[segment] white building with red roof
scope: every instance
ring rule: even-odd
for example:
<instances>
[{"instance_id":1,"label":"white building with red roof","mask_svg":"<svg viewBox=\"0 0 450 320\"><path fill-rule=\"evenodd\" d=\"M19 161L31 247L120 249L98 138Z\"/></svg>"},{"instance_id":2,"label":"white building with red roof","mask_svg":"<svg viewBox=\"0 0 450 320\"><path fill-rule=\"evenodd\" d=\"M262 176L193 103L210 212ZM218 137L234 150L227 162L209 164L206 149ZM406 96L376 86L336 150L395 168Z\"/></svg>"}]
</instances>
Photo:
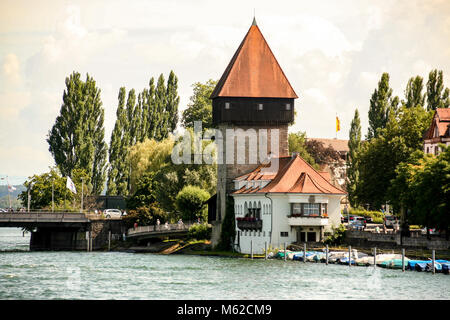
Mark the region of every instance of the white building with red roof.
<instances>
[{"instance_id":1,"label":"white building with red roof","mask_svg":"<svg viewBox=\"0 0 450 320\"><path fill-rule=\"evenodd\" d=\"M446 145L450 145L450 108L437 108L433 117L431 125L424 137L424 152L436 155L439 154L439 144L441 143Z\"/></svg>"},{"instance_id":2,"label":"white building with red roof","mask_svg":"<svg viewBox=\"0 0 450 320\"><path fill-rule=\"evenodd\" d=\"M299 156L296 154L292 156L283 156L278 158L278 170L271 172L269 164L261 165L251 172L234 179L235 191L230 195L234 197L236 226L236 243L241 253L250 253L253 248L253 253L264 253L265 244L272 247L283 247L284 243L289 244L296 242L316 242L324 240L324 232L331 232L332 227L340 225L340 203L346 192L331 184L329 174L318 172Z\"/></svg>"}]
</instances>

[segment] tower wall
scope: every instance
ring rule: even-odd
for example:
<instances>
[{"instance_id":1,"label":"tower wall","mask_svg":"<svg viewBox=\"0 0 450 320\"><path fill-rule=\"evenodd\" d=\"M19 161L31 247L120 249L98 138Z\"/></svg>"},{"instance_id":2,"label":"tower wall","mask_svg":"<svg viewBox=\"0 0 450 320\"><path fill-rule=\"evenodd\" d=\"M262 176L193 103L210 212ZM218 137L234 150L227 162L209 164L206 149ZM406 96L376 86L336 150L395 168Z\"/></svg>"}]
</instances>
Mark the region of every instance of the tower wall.
<instances>
[{"instance_id":1,"label":"tower wall","mask_svg":"<svg viewBox=\"0 0 450 320\"><path fill-rule=\"evenodd\" d=\"M255 130L257 134L260 129L267 130L267 154L272 153L284 156L289 154L288 143L288 124L270 125L246 125L220 124L218 127L222 134L223 156L223 164L218 164L217 187L217 206L216 219L213 223L212 246L217 245L220 237L221 222L225 218L227 196L234 191L234 179L254 170L261 162L259 155L260 144L257 137L257 144L253 145L249 143L248 137L245 142L245 164L238 164L238 153L237 148L238 142L236 138L234 140L234 155L233 164L226 164L227 154L227 129L232 129L234 130L241 129L245 132L250 129ZM278 130L279 139L277 147L279 148L278 152L275 150L271 150L271 133L274 128ZM250 154L257 154L257 164L249 164L249 158Z\"/></svg>"}]
</instances>

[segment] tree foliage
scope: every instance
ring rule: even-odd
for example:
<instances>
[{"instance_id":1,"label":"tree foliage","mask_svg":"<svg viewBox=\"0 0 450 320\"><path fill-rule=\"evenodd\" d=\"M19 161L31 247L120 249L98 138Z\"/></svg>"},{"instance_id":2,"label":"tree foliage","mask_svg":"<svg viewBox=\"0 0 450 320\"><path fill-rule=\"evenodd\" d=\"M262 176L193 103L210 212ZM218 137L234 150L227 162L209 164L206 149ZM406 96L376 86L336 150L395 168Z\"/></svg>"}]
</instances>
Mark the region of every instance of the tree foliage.
<instances>
[{"instance_id":1,"label":"tree foliage","mask_svg":"<svg viewBox=\"0 0 450 320\"><path fill-rule=\"evenodd\" d=\"M358 204L356 190L359 180L359 155L361 148L361 127L359 114L358 109L355 109L354 117L351 123L351 126L349 134L349 140L348 144L349 148L349 153L347 159L347 179L348 177L347 188L348 196L351 206L357 206Z\"/></svg>"},{"instance_id":2,"label":"tree foliage","mask_svg":"<svg viewBox=\"0 0 450 320\"><path fill-rule=\"evenodd\" d=\"M405 101L402 100L402 103L405 107L409 108L418 106L425 107L425 101L426 95L422 92L424 88L423 83L423 78L419 76L415 76L417 77L410 78L407 85L405 92Z\"/></svg>"},{"instance_id":3,"label":"tree foliage","mask_svg":"<svg viewBox=\"0 0 450 320\"><path fill-rule=\"evenodd\" d=\"M178 79L172 70L166 83L163 74L159 75L156 87L153 76L149 82L149 87L136 95L136 91L132 88L128 93L125 106L126 89L124 87L120 88L118 99L119 99L116 122L111 138L111 147L109 155L109 159L110 165L108 173L108 186L107 193L111 195L127 195L133 192L130 174L131 170L131 165L128 160L128 156L131 147L143 142L147 139L152 139L159 141L167 138L169 134L175 130L178 122L178 107L179 103L178 88Z\"/></svg>"},{"instance_id":4,"label":"tree foliage","mask_svg":"<svg viewBox=\"0 0 450 320\"><path fill-rule=\"evenodd\" d=\"M93 78L87 75L84 83L80 78L80 74L74 71L70 76L66 78L66 89L63 94L63 103L60 110L60 113L48 135L47 141L49 145L49 149L55 161L56 165L63 176L71 176L74 169L82 169L86 171L90 178L90 182L92 186L93 193L98 195L102 191L105 178L107 147L104 141L104 113L100 96L100 89L96 88L96 83Z\"/></svg>"},{"instance_id":5,"label":"tree foliage","mask_svg":"<svg viewBox=\"0 0 450 320\"><path fill-rule=\"evenodd\" d=\"M442 144L442 151L437 157L429 154L425 154L421 151L415 152L409 161L401 162L396 169L397 176L391 181L392 183L389 192L392 203L398 207L403 208L409 223L421 225L434 228L445 231L448 238L450 223L450 147L446 147Z\"/></svg>"},{"instance_id":6,"label":"tree foliage","mask_svg":"<svg viewBox=\"0 0 450 320\"><path fill-rule=\"evenodd\" d=\"M313 158L316 164L320 165L327 164L331 162L340 161L341 157L338 151L335 150L331 145L325 146L323 142L312 139L308 139L305 144L306 150Z\"/></svg>"},{"instance_id":7,"label":"tree foliage","mask_svg":"<svg viewBox=\"0 0 450 320\"><path fill-rule=\"evenodd\" d=\"M411 108L401 107L397 115L391 114L385 128L379 130L378 137L374 138L362 146L359 156L359 180L356 195L361 204L369 204L370 208L377 209L388 200L388 196L387 191L390 185L390 181L396 176L395 170L398 164L409 160L413 152L422 149L422 137L424 133L428 128L432 115L420 106Z\"/></svg>"},{"instance_id":8,"label":"tree foliage","mask_svg":"<svg viewBox=\"0 0 450 320\"><path fill-rule=\"evenodd\" d=\"M444 91L443 77L443 73L441 69L439 72L436 68L429 73L429 78L427 84L427 110L436 110L436 108L450 108L450 89L446 87Z\"/></svg>"},{"instance_id":9,"label":"tree foliage","mask_svg":"<svg viewBox=\"0 0 450 320\"><path fill-rule=\"evenodd\" d=\"M309 153L306 146L307 142L306 132L298 132L296 133L289 133L288 140L289 150L291 153L296 152L307 162L316 169L317 169L318 171L319 167L316 163L313 156Z\"/></svg>"},{"instance_id":10,"label":"tree foliage","mask_svg":"<svg viewBox=\"0 0 450 320\"><path fill-rule=\"evenodd\" d=\"M85 196L92 194L92 186L89 182L89 176L84 169L74 169L72 172L72 181L74 182L77 192L77 194L72 193L66 186L67 178L61 176L57 168L52 168L49 172L38 175L34 175L25 181L24 185L27 189L19 194L18 198L21 200L23 207L27 207L28 204L28 188L30 188L30 209L52 209L52 183L53 185L53 190L55 210L59 209L74 210L80 208L81 204L81 191L82 185L84 185L83 194ZM82 184L82 178L86 182Z\"/></svg>"},{"instance_id":11,"label":"tree foliage","mask_svg":"<svg viewBox=\"0 0 450 320\"><path fill-rule=\"evenodd\" d=\"M212 128L212 101L210 97L214 89L217 84L217 81L210 79L204 84L198 82L193 85L193 94L190 98L190 101L188 105L188 108L183 111L182 116L181 123L184 128L193 127L194 125L194 121L202 121L202 129Z\"/></svg>"},{"instance_id":12,"label":"tree foliage","mask_svg":"<svg viewBox=\"0 0 450 320\"><path fill-rule=\"evenodd\" d=\"M176 206L178 210L181 214L182 219L190 221L194 221L199 218L204 221L208 220L207 219L207 212L205 202L210 198L210 194L206 191L196 186L191 186L187 185L177 195L175 200Z\"/></svg>"},{"instance_id":13,"label":"tree foliage","mask_svg":"<svg viewBox=\"0 0 450 320\"><path fill-rule=\"evenodd\" d=\"M148 174L152 174L152 187L154 195L159 206L167 212L175 214L177 211L175 204L177 194L187 185L196 186L207 191L209 193L213 193L216 187L217 179L216 165L212 164L183 164L185 163L177 164L173 163L171 157L175 142L172 138L168 138L162 141L150 140L148 139L131 147L130 154L131 175L130 179L132 195L139 190L139 178Z\"/></svg>"},{"instance_id":14,"label":"tree foliage","mask_svg":"<svg viewBox=\"0 0 450 320\"><path fill-rule=\"evenodd\" d=\"M392 90L389 85L389 73L383 73L381 78L378 84L378 88L374 90L374 92L371 97L369 111L368 115L369 119L369 125L367 137L368 140L378 136L380 134L376 130L385 128L390 114L395 113L399 101L398 97L392 95Z\"/></svg>"}]
</instances>

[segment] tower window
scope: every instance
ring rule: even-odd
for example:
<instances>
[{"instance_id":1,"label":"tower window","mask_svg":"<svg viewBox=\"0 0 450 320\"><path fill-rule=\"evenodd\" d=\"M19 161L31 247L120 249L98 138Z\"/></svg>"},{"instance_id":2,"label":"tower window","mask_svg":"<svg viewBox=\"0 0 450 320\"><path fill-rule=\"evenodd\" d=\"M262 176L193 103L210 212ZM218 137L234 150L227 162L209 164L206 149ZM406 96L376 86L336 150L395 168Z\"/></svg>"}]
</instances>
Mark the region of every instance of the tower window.
<instances>
[{"instance_id":1,"label":"tower window","mask_svg":"<svg viewBox=\"0 0 450 320\"><path fill-rule=\"evenodd\" d=\"M287 103L289 104L286 104L286 110L289 110L287 111L291 110L291 104Z\"/></svg>"},{"instance_id":2,"label":"tower window","mask_svg":"<svg viewBox=\"0 0 450 320\"><path fill-rule=\"evenodd\" d=\"M230 109L230 103L229 102L225 102L225 109Z\"/></svg>"},{"instance_id":3,"label":"tower window","mask_svg":"<svg viewBox=\"0 0 450 320\"><path fill-rule=\"evenodd\" d=\"M258 105L258 110L263 110L263 104L258 104L257 107Z\"/></svg>"}]
</instances>

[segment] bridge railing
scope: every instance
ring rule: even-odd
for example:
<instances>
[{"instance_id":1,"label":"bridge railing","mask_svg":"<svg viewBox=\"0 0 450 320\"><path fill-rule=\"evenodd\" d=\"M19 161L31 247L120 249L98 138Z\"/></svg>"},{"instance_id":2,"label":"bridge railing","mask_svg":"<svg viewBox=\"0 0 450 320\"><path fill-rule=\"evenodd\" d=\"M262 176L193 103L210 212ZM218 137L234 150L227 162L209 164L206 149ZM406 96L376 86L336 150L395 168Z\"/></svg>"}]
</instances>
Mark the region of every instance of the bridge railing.
<instances>
[{"instance_id":1,"label":"bridge railing","mask_svg":"<svg viewBox=\"0 0 450 320\"><path fill-rule=\"evenodd\" d=\"M188 229L194 224L186 224L182 223L184 224L175 224L159 225L139 226L135 228L132 228L128 229L128 235L135 235L145 233L163 233L172 231L173 232L190 230Z\"/></svg>"},{"instance_id":2,"label":"bridge railing","mask_svg":"<svg viewBox=\"0 0 450 320\"><path fill-rule=\"evenodd\" d=\"M65 213L55 212L56 213L48 212L32 212L34 213L28 212L30 213L19 213L21 214L13 213L0 213L0 220L4 222L16 222L14 221L31 222L50 221L59 222L83 222L88 221L85 215L78 213L69 212Z\"/></svg>"}]
</instances>

